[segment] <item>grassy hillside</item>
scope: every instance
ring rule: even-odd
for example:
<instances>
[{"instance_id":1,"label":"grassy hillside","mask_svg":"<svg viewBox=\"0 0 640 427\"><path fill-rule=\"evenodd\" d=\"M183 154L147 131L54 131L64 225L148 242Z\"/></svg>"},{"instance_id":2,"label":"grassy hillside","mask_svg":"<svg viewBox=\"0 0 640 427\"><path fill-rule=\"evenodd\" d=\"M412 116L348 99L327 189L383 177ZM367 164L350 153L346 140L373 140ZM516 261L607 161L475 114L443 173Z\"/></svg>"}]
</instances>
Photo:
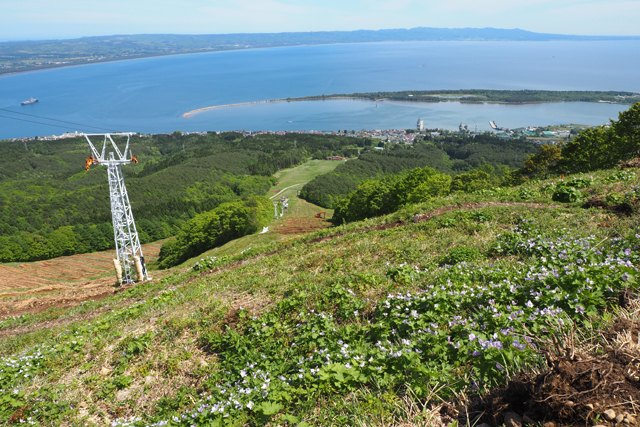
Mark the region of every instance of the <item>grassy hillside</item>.
<instances>
[{"instance_id":1,"label":"grassy hillside","mask_svg":"<svg viewBox=\"0 0 640 427\"><path fill-rule=\"evenodd\" d=\"M173 267L210 249L222 246L226 243L261 231L264 233L273 218L282 220L285 212L287 213L284 225L277 226L277 234L297 234L326 226L326 220L318 221L307 211L311 209L317 211L318 207L298 201L297 194L299 188L320 173L332 170L335 166L326 160L314 160L309 164L305 164L278 172L278 178L273 178L274 186L281 185L276 179L282 178L284 187L280 190L271 190L275 193L269 198L263 196L244 198L242 202L224 203L210 211L199 214L185 223L175 238L163 244L157 266L162 269ZM287 185L296 180L297 184ZM289 199L294 199L290 202L283 203ZM301 214L307 217L300 218ZM322 217L326 219L326 213Z\"/></svg>"},{"instance_id":2,"label":"grassy hillside","mask_svg":"<svg viewBox=\"0 0 640 427\"><path fill-rule=\"evenodd\" d=\"M291 169L284 169L275 173L274 178L278 185L271 186L270 193L276 194L288 187L295 186L292 190L300 190L302 186L319 175L331 172L338 166L344 163L342 161L312 160L298 167ZM286 195L289 193L284 193L282 194Z\"/></svg>"},{"instance_id":3,"label":"grassy hillside","mask_svg":"<svg viewBox=\"0 0 640 427\"><path fill-rule=\"evenodd\" d=\"M238 201L257 195L264 195L273 184L272 174L310 159L342 154L344 148L353 146L358 139L339 136L307 135L263 135L246 138L235 132L188 135L174 134L131 138L131 150L141 163L122 167L137 226L143 243L174 236L184 223L198 213L212 210L222 203ZM0 262L33 261L110 249L114 247L106 169L98 165L85 172L85 158L89 156L88 144L82 138L54 141L0 141L0 148L3 154L0 159Z\"/></svg>"},{"instance_id":4,"label":"grassy hillside","mask_svg":"<svg viewBox=\"0 0 640 427\"><path fill-rule=\"evenodd\" d=\"M329 227L333 212L331 209L324 209L297 197L298 190L307 182L320 174L329 172L343 162L322 160L312 160L293 168L282 169L273 175L278 184L272 187L268 194L272 200L280 200L283 196L289 199L289 207L282 219L271 221L268 233L248 235L207 251L184 264L185 266L190 267L201 259L212 258L217 258L236 255L257 246L263 246L290 239L298 235ZM315 218L315 214L322 211L327 212L323 218Z\"/></svg>"},{"instance_id":5,"label":"grassy hillside","mask_svg":"<svg viewBox=\"0 0 640 427\"><path fill-rule=\"evenodd\" d=\"M117 295L71 308L5 319L0 324L0 420L11 425L26 421L41 425L320 425L427 425L453 421L502 423L506 410L516 410L538 422L553 420L560 425L584 425L602 421L605 409L633 413L632 395L639 392L635 374L615 374L617 384L596 379L629 368L639 356L636 338L620 339L640 326L635 298L640 251L638 171L608 171L564 178L582 180L581 202L562 203L551 200L558 183L550 180L531 182L519 187L453 195L404 208L394 214L319 231L304 236L259 244L250 235L239 245L220 248L206 264L192 260L161 279L122 289ZM555 372L562 367L575 367L576 377L592 371L596 382L566 382L565 391L542 403L527 400L534 392L523 386L518 405L507 403L498 410L473 400L477 393L491 392L509 379L527 385L518 372ZM475 403L466 411L456 404L466 397ZM601 357L624 347L615 360Z\"/></svg>"}]
</instances>

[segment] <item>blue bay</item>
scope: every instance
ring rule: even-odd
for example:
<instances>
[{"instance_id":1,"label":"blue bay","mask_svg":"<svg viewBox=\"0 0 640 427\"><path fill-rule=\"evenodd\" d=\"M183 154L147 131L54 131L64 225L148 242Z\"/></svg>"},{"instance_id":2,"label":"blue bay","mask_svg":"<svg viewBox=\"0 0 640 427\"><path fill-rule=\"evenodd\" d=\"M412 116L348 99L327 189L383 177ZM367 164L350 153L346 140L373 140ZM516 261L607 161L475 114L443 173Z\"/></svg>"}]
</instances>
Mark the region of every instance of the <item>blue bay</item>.
<instances>
[{"instance_id":1,"label":"blue bay","mask_svg":"<svg viewBox=\"0 0 640 427\"><path fill-rule=\"evenodd\" d=\"M400 102L375 103L349 100L260 104L211 110L186 119L182 117L185 112L207 106L292 97L342 93L408 90L455 89L623 90L640 92L640 41L603 41L599 42L430 42L374 43L290 47L161 57L98 64L0 76L0 108L79 124L54 123L61 128L0 118L0 138L58 134L68 131L99 131L89 126L117 131L159 132L217 130L376 129L413 127L418 116L425 121L425 126L451 128L462 122L479 129L488 129L488 120L495 120L500 126L511 127L564 123L603 124L629 106L591 103L569 103L518 105L474 105L455 103L424 104ZM42 122L42 119L2 112L1 115ZM32 96L41 101L25 107L19 104Z\"/></svg>"}]
</instances>

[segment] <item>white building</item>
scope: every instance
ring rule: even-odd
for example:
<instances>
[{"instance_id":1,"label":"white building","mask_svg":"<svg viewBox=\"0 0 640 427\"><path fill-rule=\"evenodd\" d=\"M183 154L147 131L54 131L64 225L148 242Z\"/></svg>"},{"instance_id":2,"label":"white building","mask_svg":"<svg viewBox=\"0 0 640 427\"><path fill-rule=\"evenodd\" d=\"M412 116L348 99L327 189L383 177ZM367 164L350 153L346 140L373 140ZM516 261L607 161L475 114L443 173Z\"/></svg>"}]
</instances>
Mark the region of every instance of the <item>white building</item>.
<instances>
[{"instance_id":1,"label":"white building","mask_svg":"<svg viewBox=\"0 0 640 427\"><path fill-rule=\"evenodd\" d=\"M423 131L424 129L424 124L423 120L419 119L417 121L417 130L419 131Z\"/></svg>"}]
</instances>

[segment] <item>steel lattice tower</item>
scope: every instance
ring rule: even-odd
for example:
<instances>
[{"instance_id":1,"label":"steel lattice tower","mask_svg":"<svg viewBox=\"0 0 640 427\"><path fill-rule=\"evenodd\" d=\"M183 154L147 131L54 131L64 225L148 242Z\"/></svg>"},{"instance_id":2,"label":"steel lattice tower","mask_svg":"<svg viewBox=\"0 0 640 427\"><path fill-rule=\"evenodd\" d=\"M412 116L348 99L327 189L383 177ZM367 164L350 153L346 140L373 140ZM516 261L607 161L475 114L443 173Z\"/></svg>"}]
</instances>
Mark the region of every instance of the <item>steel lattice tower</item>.
<instances>
[{"instance_id":1,"label":"steel lattice tower","mask_svg":"<svg viewBox=\"0 0 640 427\"><path fill-rule=\"evenodd\" d=\"M130 153L130 158L126 158L129 150L130 133L123 133L119 134L84 134L92 152L91 156L86 162L87 171L92 163L96 163L107 167L112 218L117 256L119 262L122 269L122 283L133 283L136 275L138 281L149 279L137 231L135 224L127 191L122 173L121 166L133 163L137 163L137 159ZM111 136L127 136L127 141L125 149L122 153L113 140ZM98 153L89 136L104 136L102 152ZM105 154L108 140L114 151L110 151L105 158ZM139 264L137 269L136 263L139 259Z\"/></svg>"}]
</instances>

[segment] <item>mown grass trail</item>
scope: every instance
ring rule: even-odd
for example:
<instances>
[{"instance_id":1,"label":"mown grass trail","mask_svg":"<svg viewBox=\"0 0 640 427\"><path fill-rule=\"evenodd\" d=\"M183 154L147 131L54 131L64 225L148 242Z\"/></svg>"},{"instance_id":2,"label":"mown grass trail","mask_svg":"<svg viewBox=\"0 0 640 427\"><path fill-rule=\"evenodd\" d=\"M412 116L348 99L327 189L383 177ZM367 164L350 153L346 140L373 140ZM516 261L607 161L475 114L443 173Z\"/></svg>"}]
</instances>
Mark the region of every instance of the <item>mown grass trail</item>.
<instances>
[{"instance_id":1,"label":"mown grass trail","mask_svg":"<svg viewBox=\"0 0 640 427\"><path fill-rule=\"evenodd\" d=\"M273 174L279 185L271 187L269 193L279 192L282 189L294 185L299 185L299 188L294 188L292 192L295 194L295 190L300 188L305 184L317 176L326 173L333 171L342 161L324 160L311 160L296 167L281 170Z\"/></svg>"}]
</instances>

